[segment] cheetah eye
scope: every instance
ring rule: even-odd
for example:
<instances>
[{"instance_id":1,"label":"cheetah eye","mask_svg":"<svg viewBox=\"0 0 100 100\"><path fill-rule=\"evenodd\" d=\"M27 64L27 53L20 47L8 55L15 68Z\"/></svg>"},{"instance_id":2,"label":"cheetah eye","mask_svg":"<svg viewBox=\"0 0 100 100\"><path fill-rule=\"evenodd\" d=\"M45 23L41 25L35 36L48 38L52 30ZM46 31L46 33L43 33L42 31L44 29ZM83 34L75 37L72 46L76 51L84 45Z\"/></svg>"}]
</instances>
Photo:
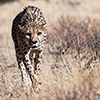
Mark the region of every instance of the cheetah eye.
<instances>
[{"instance_id":1,"label":"cheetah eye","mask_svg":"<svg viewBox=\"0 0 100 100\"><path fill-rule=\"evenodd\" d=\"M42 33L43 32L38 32L37 35L41 35Z\"/></svg>"},{"instance_id":2,"label":"cheetah eye","mask_svg":"<svg viewBox=\"0 0 100 100\"><path fill-rule=\"evenodd\" d=\"M31 36L31 33L26 33L27 36Z\"/></svg>"}]
</instances>

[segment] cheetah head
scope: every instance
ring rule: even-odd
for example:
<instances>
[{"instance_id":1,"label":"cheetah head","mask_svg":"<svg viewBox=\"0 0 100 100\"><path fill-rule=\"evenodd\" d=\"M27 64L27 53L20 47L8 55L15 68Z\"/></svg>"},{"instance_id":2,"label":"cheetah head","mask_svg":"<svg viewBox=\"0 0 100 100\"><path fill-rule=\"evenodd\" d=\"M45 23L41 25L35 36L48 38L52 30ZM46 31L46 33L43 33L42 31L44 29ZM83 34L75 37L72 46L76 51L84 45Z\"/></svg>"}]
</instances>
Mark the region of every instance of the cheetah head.
<instances>
[{"instance_id":1,"label":"cheetah head","mask_svg":"<svg viewBox=\"0 0 100 100\"><path fill-rule=\"evenodd\" d=\"M44 29L41 27L37 27L39 28L28 28L28 29L25 33L26 41L30 46L33 50L42 50L44 46L44 43L46 39L46 35L47 36Z\"/></svg>"},{"instance_id":2,"label":"cheetah head","mask_svg":"<svg viewBox=\"0 0 100 100\"><path fill-rule=\"evenodd\" d=\"M26 40L25 40L30 46L33 50L40 49L40 50L43 49L44 45L43 47L46 37L46 33L45 35L46 31L47 23L45 18L39 8L34 8L33 6L30 6L26 7L22 13L22 17L20 18L21 20L19 26L21 32L24 33L24 36Z\"/></svg>"}]
</instances>

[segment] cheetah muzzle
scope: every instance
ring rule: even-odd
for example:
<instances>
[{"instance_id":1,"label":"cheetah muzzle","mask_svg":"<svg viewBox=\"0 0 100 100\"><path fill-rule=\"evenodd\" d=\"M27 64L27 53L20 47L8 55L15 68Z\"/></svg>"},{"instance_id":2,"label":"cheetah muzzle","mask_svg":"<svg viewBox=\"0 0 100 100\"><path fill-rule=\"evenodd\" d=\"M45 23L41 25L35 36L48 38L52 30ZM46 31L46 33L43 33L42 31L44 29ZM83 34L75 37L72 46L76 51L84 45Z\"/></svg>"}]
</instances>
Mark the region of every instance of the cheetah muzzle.
<instances>
[{"instance_id":1,"label":"cheetah muzzle","mask_svg":"<svg viewBox=\"0 0 100 100\"><path fill-rule=\"evenodd\" d=\"M38 80L40 68L40 66L42 58L42 52L44 47L44 43L46 39L46 29L47 23L44 16L43 15L39 8L32 6L28 6L15 17L13 21L12 28L12 36L15 46L16 55L19 68L21 72L22 80L22 81L26 87L34 87L32 88L36 91L34 92L39 92L40 90L40 81Z\"/></svg>"}]
</instances>

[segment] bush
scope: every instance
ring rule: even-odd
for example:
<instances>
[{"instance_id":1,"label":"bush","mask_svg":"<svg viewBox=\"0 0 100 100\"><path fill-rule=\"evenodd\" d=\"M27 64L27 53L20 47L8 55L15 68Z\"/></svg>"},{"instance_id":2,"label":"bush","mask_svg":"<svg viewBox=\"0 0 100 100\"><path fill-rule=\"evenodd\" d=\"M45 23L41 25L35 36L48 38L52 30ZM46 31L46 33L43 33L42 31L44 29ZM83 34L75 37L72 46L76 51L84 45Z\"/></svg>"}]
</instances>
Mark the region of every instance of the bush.
<instances>
[{"instance_id":1,"label":"bush","mask_svg":"<svg viewBox=\"0 0 100 100\"><path fill-rule=\"evenodd\" d=\"M55 54L57 58L60 54L61 57L61 54L66 54L64 55L70 54L68 53L75 55L73 56L81 61L85 58L89 59L87 60L89 61L85 64L85 68L88 68L89 66L94 60L99 59L100 59L100 20L96 19L87 18L81 19L73 17L61 17L56 24L57 25L53 25L53 30L50 34L49 32L50 35L48 35L48 41L49 45L48 49L50 53ZM52 50L50 49L51 47L52 49Z\"/></svg>"}]
</instances>

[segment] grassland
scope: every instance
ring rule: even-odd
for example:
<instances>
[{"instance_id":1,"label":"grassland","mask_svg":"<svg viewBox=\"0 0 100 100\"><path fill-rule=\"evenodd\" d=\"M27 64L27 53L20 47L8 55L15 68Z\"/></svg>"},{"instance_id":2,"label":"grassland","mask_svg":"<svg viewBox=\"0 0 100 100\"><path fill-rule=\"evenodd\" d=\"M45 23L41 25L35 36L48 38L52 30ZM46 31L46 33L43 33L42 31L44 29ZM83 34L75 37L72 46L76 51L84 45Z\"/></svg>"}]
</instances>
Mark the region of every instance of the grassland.
<instances>
[{"instance_id":1,"label":"grassland","mask_svg":"<svg viewBox=\"0 0 100 100\"><path fill-rule=\"evenodd\" d=\"M11 2L7 2L10 0L7 1L0 4L0 15L1 13L0 20L0 100L100 100L100 20L98 16L100 16L99 12L100 12L99 2L100 2L99 0L94 1L94 0L86 0L82 1L80 0L73 1L75 0L42 0L44 1L36 0L31 0L27 1L21 0ZM21 75L17 64L15 55L14 46L11 36L11 29L12 21L13 19L20 10L25 6L29 5L33 5L37 6L42 9L43 12L47 19L48 23L48 37L47 42L45 46L43 61L41 68L41 71L40 78L42 82L42 91L38 94L34 93L34 91L26 91L26 89L22 86L21 79Z\"/></svg>"}]
</instances>

